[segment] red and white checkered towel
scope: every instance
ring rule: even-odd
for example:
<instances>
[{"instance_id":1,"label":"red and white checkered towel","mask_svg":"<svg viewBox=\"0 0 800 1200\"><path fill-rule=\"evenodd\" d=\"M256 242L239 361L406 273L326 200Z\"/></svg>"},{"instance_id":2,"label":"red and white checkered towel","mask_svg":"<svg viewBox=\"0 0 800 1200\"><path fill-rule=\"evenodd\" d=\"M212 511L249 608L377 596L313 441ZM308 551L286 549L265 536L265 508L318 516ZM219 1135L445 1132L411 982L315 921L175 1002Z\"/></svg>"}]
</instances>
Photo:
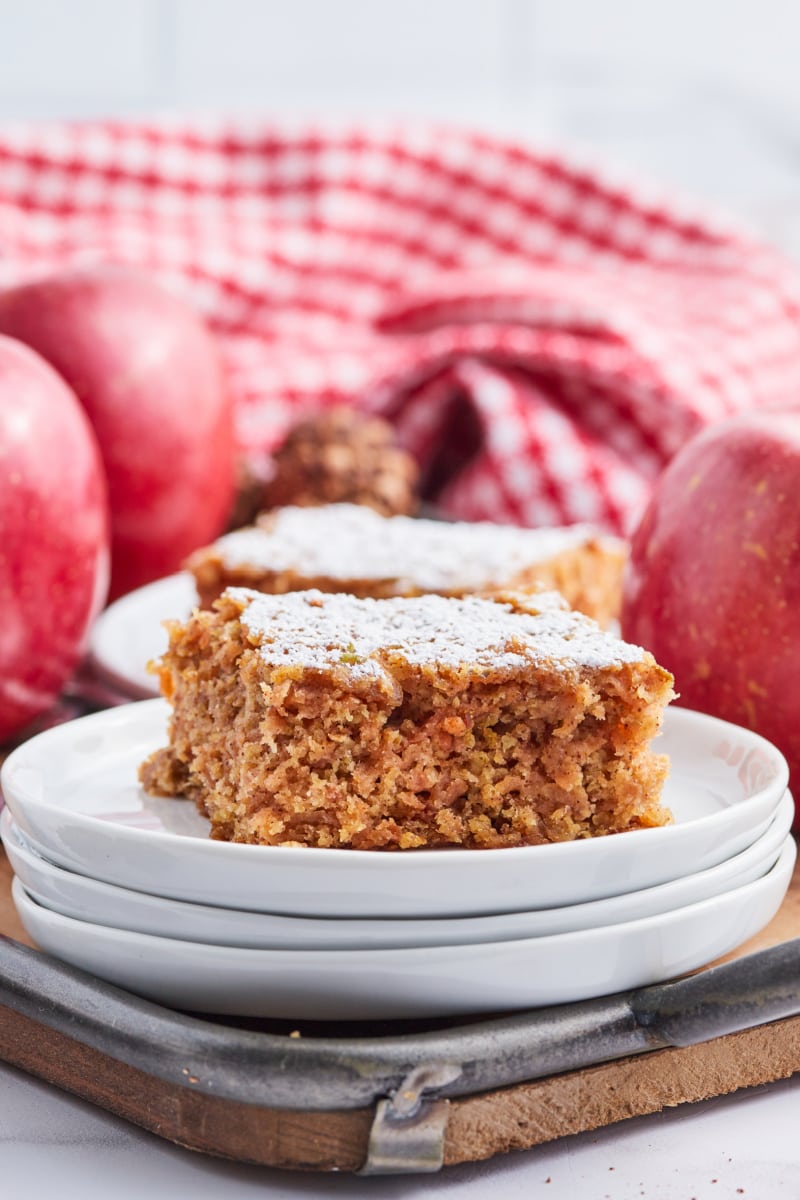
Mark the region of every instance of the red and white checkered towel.
<instances>
[{"instance_id":1,"label":"red and white checkered towel","mask_svg":"<svg viewBox=\"0 0 800 1200\"><path fill-rule=\"evenodd\" d=\"M0 287L77 261L110 260L141 264L186 293L205 313L222 342L238 404L240 440L249 449L270 448L300 411L341 401L388 414L424 464L430 490L452 516L544 524L589 520L625 533L640 512L654 477L677 448L701 425L748 405L795 404L800 396L800 286L791 268L776 254L743 235L575 167L557 155L483 136L435 129L388 134L288 132L242 124L88 124L0 129Z\"/></svg>"}]
</instances>

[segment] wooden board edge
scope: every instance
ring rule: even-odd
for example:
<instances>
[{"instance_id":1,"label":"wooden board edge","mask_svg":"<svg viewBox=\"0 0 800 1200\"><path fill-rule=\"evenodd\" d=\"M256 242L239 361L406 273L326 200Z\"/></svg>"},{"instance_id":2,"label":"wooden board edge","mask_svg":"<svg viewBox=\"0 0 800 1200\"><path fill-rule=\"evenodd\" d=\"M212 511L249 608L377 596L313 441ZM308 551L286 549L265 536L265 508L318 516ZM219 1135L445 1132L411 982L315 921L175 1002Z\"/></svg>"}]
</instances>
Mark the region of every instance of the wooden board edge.
<instances>
[{"instance_id":1,"label":"wooden board edge","mask_svg":"<svg viewBox=\"0 0 800 1200\"><path fill-rule=\"evenodd\" d=\"M480 1161L648 1114L791 1076L800 1070L800 1017L794 1017L691 1047L657 1051L449 1102L444 1165ZM191 1091L191 1080L184 1086L168 1083L111 1058L10 1009L0 1006L0 1059L99 1106L183 1148L246 1163L293 1170L355 1172L365 1160L374 1109L300 1112L250 1105Z\"/></svg>"},{"instance_id":2,"label":"wooden board edge","mask_svg":"<svg viewBox=\"0 0 800 1200\"><path fill-rule=\"evenodd\" d=\"M364 1163L373 1115L373 1108L344 1111L301 1112L273 1109L210 1096L191 1090L191 1077L184 1086L163 1081L137 1068L122 1063L9 1008L0 1005L0 1059L98 1106L182 1147L244 1163L316 1171L355 1171Z\"/></svg>"},{"instance_id":3,"label":"wooden board edge","mask_svg":"<svg viewBox=\"0 0 800 1200\"><path fill-rule=\"evenodd\" d=\"M570 1135L590 1131L634 1117L646 1115L784 1079L800 1071L800 1015L687 1047L659 1050L477 1096L452 1101L445 1142L445 1165L484 1160L509 1151L527 1149Z\"/></svg>"}]
</instances>

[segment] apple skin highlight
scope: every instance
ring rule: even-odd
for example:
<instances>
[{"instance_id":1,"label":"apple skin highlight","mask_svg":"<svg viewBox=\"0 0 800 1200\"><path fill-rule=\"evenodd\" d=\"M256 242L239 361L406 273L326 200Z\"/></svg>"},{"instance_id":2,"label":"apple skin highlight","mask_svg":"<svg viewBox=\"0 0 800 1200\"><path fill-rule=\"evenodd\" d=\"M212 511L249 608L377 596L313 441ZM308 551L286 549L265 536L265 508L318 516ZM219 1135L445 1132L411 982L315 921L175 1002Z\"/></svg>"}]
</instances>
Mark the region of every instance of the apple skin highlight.
<instances>
[{"instance_id":1,"label":"apple skin highlight","mask_svg":"<svg viewBox=\"0 0 800 1200\"><path fill-rule=\"evenodd\" d=\"M220 534L232 507L235 483L235 456L232 400L226 388L216 340L194 309L143 272L124 267L101 265L68 270L0 293L0 332L27 344L51 364L78 397L94 429L103 459L111 504L112 558L111 599L179 569L190 552Z\"/></svg>"},{"instance_id":2,"label":"apple skin highlight","mask_svg":"<svg viewBox=\"0 0 800 1200\"><path fill-rule=\"evenodd\" d=\"M770 410L739 415L702 431L675 456L658 481L649 505L634 535L625 577L621 622L623 638L645 645L675 677L681 704L753 729L775 744L789 761L791 785L800 790L800 411Z\"/></svg>"},{"instance_id":3,"label":"apple skin highlight","mask_svg":"<svg viewBox=\"0 0 800 1200\"><path fill-rule=\"evenodd\" d=\"M99 449L87 416L66 384L40 357L19 342L0 336L0 742L16 734L54 702L82 656L89 627L105 601L109 577L109 526L106 484Z\"/></svg>"}]
</instances>

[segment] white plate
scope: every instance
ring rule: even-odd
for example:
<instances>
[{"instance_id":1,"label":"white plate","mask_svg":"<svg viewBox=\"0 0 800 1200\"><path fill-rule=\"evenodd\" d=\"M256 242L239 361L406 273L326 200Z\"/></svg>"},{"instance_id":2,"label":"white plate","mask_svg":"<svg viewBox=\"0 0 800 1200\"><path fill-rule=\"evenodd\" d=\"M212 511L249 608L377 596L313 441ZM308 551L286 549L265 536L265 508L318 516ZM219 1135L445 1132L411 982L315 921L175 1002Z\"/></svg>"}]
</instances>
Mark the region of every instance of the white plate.
<instances>
[{"instance_id":1,"label":"white plate","mask_svg":"<svg viewBox=\"0 0 800 1200\"><path fill-rule=\"evenodd\" d=\"M167 636L162 623L168 619L186 619L198 601L193 576L188 573L179 573L156 581L124 596L110 605L97 619L91 631L89 645L90 661L95 671L118 689L133 699L151 698L159 694L158 684L153 676L147 672L147 663L167 648Z\"/></svg>"},{"instance_id":2,"label":"white plate","mask_svg":"<svg viewBox=\"0 0 800 1200\"><path fill-rule=\"evenodd\" d=\"M567 843L482 851L457 849L387 852L256 846L210 841L206 822L188 802L148 797L136 781L137 766L166 739L167 702L155 700L118 707L50 729L23 743L6 759L0 779L6 802L23 834L40 846L51 861L72 871L137 890L210 905L292 915L361 917L472 916L581 903L652 886L714 866L744 849L763 833L787 787L788 771L785 760L771 744L747 730L681 708L668 710L659 747L670 755L672 768L664 796L674 813L675 825Z\"/></svg>"},{"instance_id":3,"label":"white plate","mask_svg":"<svg viewBox=\"0 0 800 1200\"><path fill-rule=\"evenodd\" d=\"M176 901L110 885L65 870L50 863L25 841L7 810L0 818L0 831L11 866L31 897L44 907L76 919L151 935L244 948L281 949L342 949L391 948L483 943L553 935L647 917L695 903L759 879L774 866L791 826L795 803L787 791L769 828L752 846L716 867L659 886L585 904L484 917L397 919L303 918L212 907Z\"/></svg>"},{"instance_id":4,"label":"white plate","mask_svg":"<svg viewBox=\"0 0 800 1200\"><path fill-rule=\"evenodd\" d=\"M242 949L156 937L74 920L41 907L28 897L19 879L13 881L13 898L26 932L40 948L111 983L175 1008L252 1016L281 1016L296 1019L381 1019L491 1012L571 1002L657 982L699 967L742 944L766 925L778 909L790 882L797 850L790 835L774 868L760 880L719 896L663 914L608 927L530 939L473 945L399 949L328 950L280 950Z\"/></svg>"}]
</instances>

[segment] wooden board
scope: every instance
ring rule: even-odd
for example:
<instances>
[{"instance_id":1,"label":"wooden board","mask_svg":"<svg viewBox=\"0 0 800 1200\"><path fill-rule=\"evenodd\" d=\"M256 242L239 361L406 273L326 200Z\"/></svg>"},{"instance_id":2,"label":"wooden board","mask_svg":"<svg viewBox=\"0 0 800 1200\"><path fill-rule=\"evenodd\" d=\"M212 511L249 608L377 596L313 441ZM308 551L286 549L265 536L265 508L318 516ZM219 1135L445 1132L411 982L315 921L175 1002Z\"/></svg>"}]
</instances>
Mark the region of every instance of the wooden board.
<instances>
[{"instance_id":1,"label":"wooden board","mask_svg":"<svg viewBox=\"0 0 800 1200\"><path fill-rule=\"evenodd\" d=\"M686 1048L658 1050L579 1070L450 1101L444 1147L445 1165L478 1160L649 1113L785 1078L800 1070L800 1016L794 1016ZM373 1108L302 1112L271 1108L200 1094L187 1085L172 1084L107 1056L49 1027L45 1012L33 1018L0 1005L0 1058L97 1104L179 1145L241 1161L308 1170L359 1170L366 1158ZM729 959L800 936L800 867L782 909L770 925ZM0 849L0 932L29 945L10 898L11 870Z\"/></svg>"}]
</instances>

